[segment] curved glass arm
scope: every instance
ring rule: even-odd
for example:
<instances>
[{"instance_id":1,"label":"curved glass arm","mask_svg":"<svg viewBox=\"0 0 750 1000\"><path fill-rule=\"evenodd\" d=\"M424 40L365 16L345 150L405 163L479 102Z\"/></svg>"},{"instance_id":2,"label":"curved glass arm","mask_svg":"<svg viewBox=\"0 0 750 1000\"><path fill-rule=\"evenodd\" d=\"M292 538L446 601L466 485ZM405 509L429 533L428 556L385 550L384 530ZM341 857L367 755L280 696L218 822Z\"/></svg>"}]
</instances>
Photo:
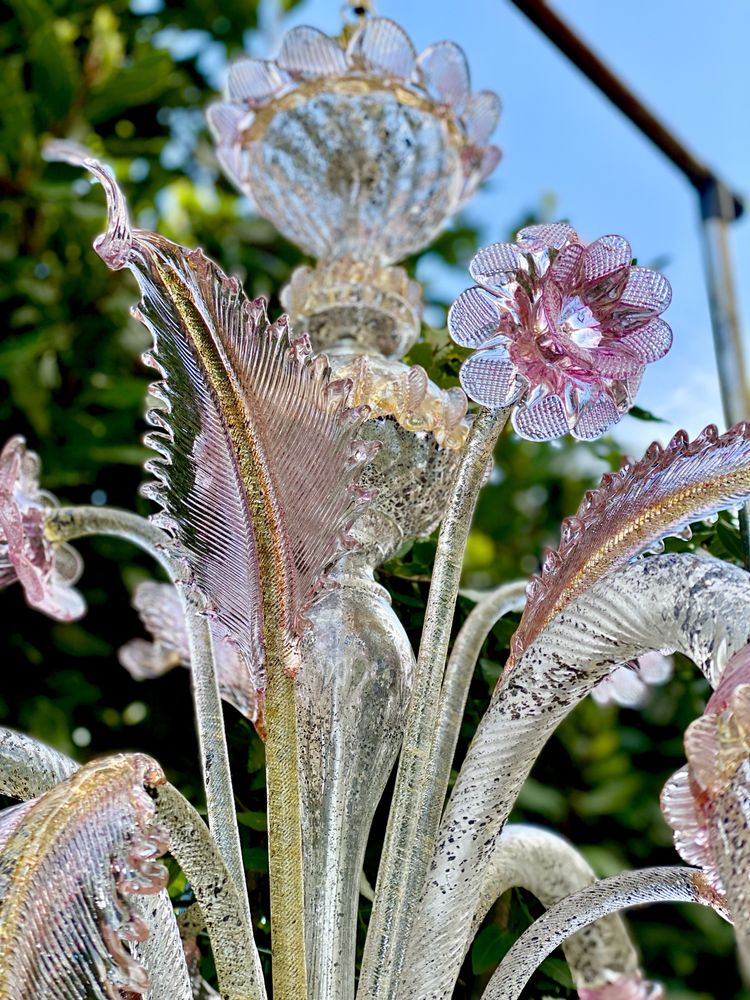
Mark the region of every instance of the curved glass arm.
<instances>
[{"instance_id":1,"label":"curved glass arm","mask_svg":"<svg viewBox=\"0 0 750 1000\"><path fill-rule=\"evenodd\" d=\"M614 666L657 646L677 649L692 658L715 683L717 654L743 647L750 636L750 590L747 572L714 559L690 554L658 556L629 564L593 587L545 630L544 635L501 680L468 752L442 820L429 879L425 884L408 950L414 961L409 972L410 981L421 982L425 994L443 995L451 991L468 947L471 918L491 854L488 846L501 831L535 759L558 724ZM433 981L428 955L441 954L439 978Z\"/></svg>"},{"instance_id":2,"label":"curved glass arm","mask_svg":"<svg viewBox=\"0 0 750 1000\"><path fill-rule=\"evenodd\" d=\"M597 882L563 899L544 914L517 940L495 972L482 996L482 1000L517 1000L537 967L562 943L594 922L623 909L650 903L693 902L711 906L713 901L701 873L692 868L662 867L623 873Z\"/></svg>"}]
</instances>

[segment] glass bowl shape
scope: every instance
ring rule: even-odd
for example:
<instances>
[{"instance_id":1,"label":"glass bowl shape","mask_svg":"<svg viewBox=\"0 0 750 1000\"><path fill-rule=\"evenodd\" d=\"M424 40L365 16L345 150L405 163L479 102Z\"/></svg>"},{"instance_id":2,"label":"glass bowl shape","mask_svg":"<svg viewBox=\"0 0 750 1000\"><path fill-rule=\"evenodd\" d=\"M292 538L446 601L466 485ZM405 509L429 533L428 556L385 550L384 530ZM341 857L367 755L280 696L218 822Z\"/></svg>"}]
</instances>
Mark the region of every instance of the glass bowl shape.
<instances>
[{"instance_id":1,"label":"glass bowl shape","mask_svg":"<svg viewBox=\"0 0 750 1000\"><path fill-rule=\"evenodd\" d=\"M221 165L235 185L254 202L259 214L270 220L283 235L318 259L345 255L391 264L426 246L500 161L500 150L487 143L498 121L501 106L497 95L486 90L472 93L465 53L453 42L439 42L418 55L403 28L387 18L370 18L336 39L310 27L295 27L285 35L275 60L242 58L230 67L223 101L210 105L207 115Z\"/></svg>"},{"instance_id":2,"label":"glass bowl shape","mask_svg":"<svg viewBox=\"0 0 750 1000\"><path fill-rule=\"evenodd\" d=\"M431 534L439 524L446 510L469 429L466 413L467 401L461 388L442 390L428 378L423 369L397 361L359 356L350 358L331 358L336 377L351 379L350 405L368 404L372 415L360 428L360 438L380 441L382 447L364 469L360 484L376 495L352 529L352 535L360 543L366 563L375 567L390 558L408 541Z\"/></svg>"}]
</instances>

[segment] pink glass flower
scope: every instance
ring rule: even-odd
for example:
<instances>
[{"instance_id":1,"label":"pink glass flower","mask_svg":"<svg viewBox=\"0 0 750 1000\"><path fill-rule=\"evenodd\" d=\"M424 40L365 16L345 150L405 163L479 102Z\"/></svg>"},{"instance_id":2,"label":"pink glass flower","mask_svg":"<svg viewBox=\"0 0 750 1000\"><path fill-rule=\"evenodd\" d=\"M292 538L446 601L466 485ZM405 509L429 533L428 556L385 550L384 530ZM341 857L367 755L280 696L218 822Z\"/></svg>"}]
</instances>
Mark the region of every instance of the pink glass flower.
<instances>
[{"instance_id":1,"label":"pink glass flower","mask_svg":"<svg viewBox=\"0 0 750 1000\"><path fill-rule=\"evenodd\" d=\"M685 737L687 764L671 777L664 788L660 802L666 819L673 830L676 849L687 863L701 867L708 882L722 897L728 897L728 911L735 924L747 924L750 913L750 796L750 644L736 653L725 667L719 684L706 706L703 715L688 727Z\"/></svg>"},{"instance_id":2,"label":"pink glass flower","mask_svg":"<svg viewBox=\"0 0 750 1000\"><path fill-rule=\"evenodd\" d=\"M637 976L624 976L612 983L600 987L589 989L583 988L579 990L579 1000L663 1000L665 994L661 985L648 982Z\"/></svg>"},{"instance_id":3,"label":"pink glass flower","mask_svg":"<svg viewBox=\"0 0 750 1000\"><path fill-rule=\"evenodd\" d=\"M120 662L136 681L155 678L178 666L190 667L189 639L184 619L184 613L176 587L170 584L145 581L136 586L133 603L145 627L153 638L153 643L137 637L120 648L118 655ZM261 730L263 729L262 698L252 685L250 676L237 649L214 632L213 640L218 682L221 696Z\"/></svg>"},{"instance_id":4,"label":"pink glass flower","mask_svg":"<svg viewBox=\"0 0 750 1000\"><path fill-rule=\"evenodd\" d=\"M44 536L44 523L47 511L56 505L55 498L39 488L40 463L37 454L26 450L24 438L15 435L6 444L0 454L0 589L18 580L22 586L29 605L60 621L70 621L81 617L86 609L83 597L72 587L80 575L82 567L80 556L69 545L55 545Z\"/></svg>"},{"instance_id":5,"label":"pink glass flower","mask_svg":"<svg viewBox=\"0 0 750 1000\"><path fill-rule=\"evenodd\" d=\"M631 247L623 237L609 234L586 246L568 224L529 226L519 231L515 244L498 243L478 251L469 270L477 285L463 292L450 309L448 324L453 341L476 351L461 367L460 378L468 397L491 409L516 404L511 419L518 435L531 440L551 440L570 432L579 439L595 439L616 423L631 406L646 365L664 356L671 346L671 329L659 316L668 307L672 292L668 281L657 272L632 265Z\"/></svg>"},{"instance_id":6,"label":"pink glass flower","mask_svg":"<svg viewBox=\"0 0 750 1000\"><path fill-rule=\"evenodd\" d=\"M673 658L658 652L649 652L640 656L636 661L618 666L591 691L592 699L601 705L614 704L629 708L637 708L646 703L650 686L664 684L669 680L673 671Z\"/></svg>"}]
</instances>

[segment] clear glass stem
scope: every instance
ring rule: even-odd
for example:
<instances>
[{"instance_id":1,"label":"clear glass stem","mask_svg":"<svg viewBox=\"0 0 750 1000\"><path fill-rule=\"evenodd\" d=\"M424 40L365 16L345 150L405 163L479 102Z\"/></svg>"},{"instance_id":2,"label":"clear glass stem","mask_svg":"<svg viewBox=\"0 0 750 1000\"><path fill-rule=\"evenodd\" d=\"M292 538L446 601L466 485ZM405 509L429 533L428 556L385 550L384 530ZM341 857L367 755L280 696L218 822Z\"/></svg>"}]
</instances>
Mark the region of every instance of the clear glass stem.
<instances>
[{"instance_id":1,"label":"clear glass stem","mask_svg":"<svg viewBox=\"0 0 750 1000\"><path fill-rule=\"evenodd\" d=\"M434 768L428 788L428 799L432 813L432 824L437 828L449 782L451 769L469 689L479 654L490 631L497 621L510 611L522 610L525 600L527 581L521 580L504 584L491 591L478 602L465 621L457 636L447 664L441 694Z\"/></svg>"},{"instance_id":2,"label":"clear glass stem","mask_svg":"<svg viewBox=\"0 0 750 1000\"><path fill-rule=\"evenodd\" d=\"M710 896L704 891L703 876L698 870L689 868L665 867L623 873L597 882L565 898L548 910L517 940L495 972L482 996L482 1000L517 1000L534 972L545 958L572 935L608 915L634 906L663 902L698 902L710 906Z\"/></svg>"},{"instance_id":3,"label":"clear glass stem","mask_svg":"<svg viewBox=\"0 0 750 1000\"><path fill-rule=\"evenodd\" d=\"M249 922L250 915L235 808L224 723L207 619L203 616L185 587L178 586L183 606L191 653L191 672L197 727L210 829L244 904ZM54 509L47 517L45 528L47 536L54 542L68 542L77 538L94 535L108 535L123 538L143 549L159 562L174 583L179 584L182 574L168 536L145 519L131 512L105 507L82 506Z\"/></svg>"},{"instance_id":4,"label":"clear glass stem","mask_svg":"<svg viewBox=\"0 0 750 1000\"><path fill-rule=\"evenodd\" d=\"M265 1000L266 994L261 964L254 938L248 910L207 827L198 813L174 787L167 783L154 789L158 820L169 830L171 852L192 887L209 935L216 968L221 996L237 1000Z\"/></svg>"},{"instance_id":5,"label":"clear glass stem","mask_svg":"<svg viewBox=\"0 0 750 1000\"><path fill-rule=\"evenodd\" d=\"M304 917L304 886L302 840L301 798L294 680L284 670L282 662L276 662L269 656L266 696L266 716L267 724L266 759L272 954L273 993L275 1000L305 1000L307 993Z\"/></svg>"},{"instance_id":6,"label":"clear glass stem","mask_svg":"<svg viewBox=\"0 0 750 1000\"><path fill-rule=\"evenodd\" d=\"M440 532L413 689L410 701L394 794L376 888L376 896L366 942L358 994L360 1000L395 998L414 912L428 868L435 837L433 825L434 812L427 798L432 789L432 768L440 703L439 699L461 573L463 557L477 498L497 440L509 416L509 409L493 411L481 410L475 419L455 481L449 507Z\"/></svg>"}]
</instances>

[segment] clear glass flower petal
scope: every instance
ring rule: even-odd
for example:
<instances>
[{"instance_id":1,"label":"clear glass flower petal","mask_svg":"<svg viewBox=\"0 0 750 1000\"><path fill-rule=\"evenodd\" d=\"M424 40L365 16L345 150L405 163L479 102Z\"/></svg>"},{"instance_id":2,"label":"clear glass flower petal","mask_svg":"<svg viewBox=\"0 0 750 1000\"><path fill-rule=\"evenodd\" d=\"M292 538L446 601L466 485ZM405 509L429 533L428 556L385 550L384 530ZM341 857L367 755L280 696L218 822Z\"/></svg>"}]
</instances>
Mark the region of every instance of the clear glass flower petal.
<instances>
[{"instance_id":1,"label":"clear glass flower petal","mask_svg":"<svg viewBox=\"0 0 750 1000\"><path fill-rule=\"evenodd\" d=\"M480 351L470 357L461 367L459 377L464 390L469 397L484 406L491 408L507 407L517 399L523 387L523 383L518 379L518 369L509 359L507 350L502 346Z\"/></svg>"},{"instance_id":2,"label":"clear glass flower petal","mask_svg":"<svg viewBox=\"0 0 750 1000\"><path fill-rule=\"evenodd\" d=\"M347 54L351 62L355 65L360 61L367 67L384 72L388 75L409 80L414 71L416 63L416 52L409 36L400 25L388 18L374 18L365 21L352 38L347 49Z\"/></svg>"},{"instance_id":3,"label":"clear glass flower petal","mask_svg":"<svg viewBox=\"0 0 750 1000\"><path fill-rule=\"evenodd\" d=\"M573 436L582 440L592 440L600 436L621 419L622 414L618 409L609 393L603 391L596 397L584 404L572 429Z\"/></svg>"},{"instance_id":4,"label":"clear glass flower petal","mask_svg":"<svg viewBox=\"0 0 750 1000\"><path fill-rule=\"evenodd\" d=\"M470 80L469 71L465 55L461 48L453 42L445 41L430 46L420 54L417 63L423 77L425 87L430 94L439 101L450 106L459 114L463 111L470 92Z\"/></svg>"},{"instance_id":5,"label":"clear glass flower petal","mask_svg":"<svg viewBox=\"0 0 750 1000\"><path fill-rule=\"evenodd\" d=\"M475 286L462 292L450 308L448 315L448 329L453 340L459 345L470 348L478 348L497 333L500 320L500 314L494 298L481 288Z\"/></svg>"},{"instance_id":6,"label":"clear glass flower petal","mask_svg":"<svg viewBox=\"0 0 750 1000\"><path fill-rule=\"evenodd\" d=\"M616 235L606 235L594 241L585 248L583 259L584 281L589 285L594 285L610 274L630 265L632 260L632 252L629 244L623 237Z\"/></svg>"},{"instance_id":7,"label":"clear glass flower petal","mask_svg":"<svg viewBox=\"0 0 750 1000\"><path fill-rule=\"evenodd\" d=\"M562 401L559 396L553 394L541 396L536 402L518 405L512 415L512 425L517 434L523 438L535 441L551 440L569 433L568 421Z\"/></svg>"},{"instance_id":8,"label":"clear glass flower petal","mask_svg":"<svg viewBox=\"0 0 750 1000\"><path fill-rule=\"evenodd\" d=\"M226 87L227 96L230 101L246 101L251 104L265 101L284 85L284 79L277 66L274 62L263 60L243 58L230 65Z\"/></svg>"},{"instance_id":9,"label":"clear glass flower petal","mask_svg":"<svg viewBox=\"0 0 750 1000\"><path fill-rule=\"evenodd\" d=\"M276 64L293 75L305 78L341 74L345 73L348 69L345 53L339 44L320 30L307 26L299 26L289 31L284 37L280 51L276 59Z\"/></svg>"},{"instance_id":10,"label":"clear glass flower petal","mask_svg":"<svg viewBox=\"0 0 750 1000\"><path fill-rule=\"evenodd\" d=\"M501 111L501 102L499 96L493 92L484 90L476 92L469 97L463 117L465 129L470 142L477 145L484 145L492 134L498 123Z\"/></svg>"}]
</instances>

